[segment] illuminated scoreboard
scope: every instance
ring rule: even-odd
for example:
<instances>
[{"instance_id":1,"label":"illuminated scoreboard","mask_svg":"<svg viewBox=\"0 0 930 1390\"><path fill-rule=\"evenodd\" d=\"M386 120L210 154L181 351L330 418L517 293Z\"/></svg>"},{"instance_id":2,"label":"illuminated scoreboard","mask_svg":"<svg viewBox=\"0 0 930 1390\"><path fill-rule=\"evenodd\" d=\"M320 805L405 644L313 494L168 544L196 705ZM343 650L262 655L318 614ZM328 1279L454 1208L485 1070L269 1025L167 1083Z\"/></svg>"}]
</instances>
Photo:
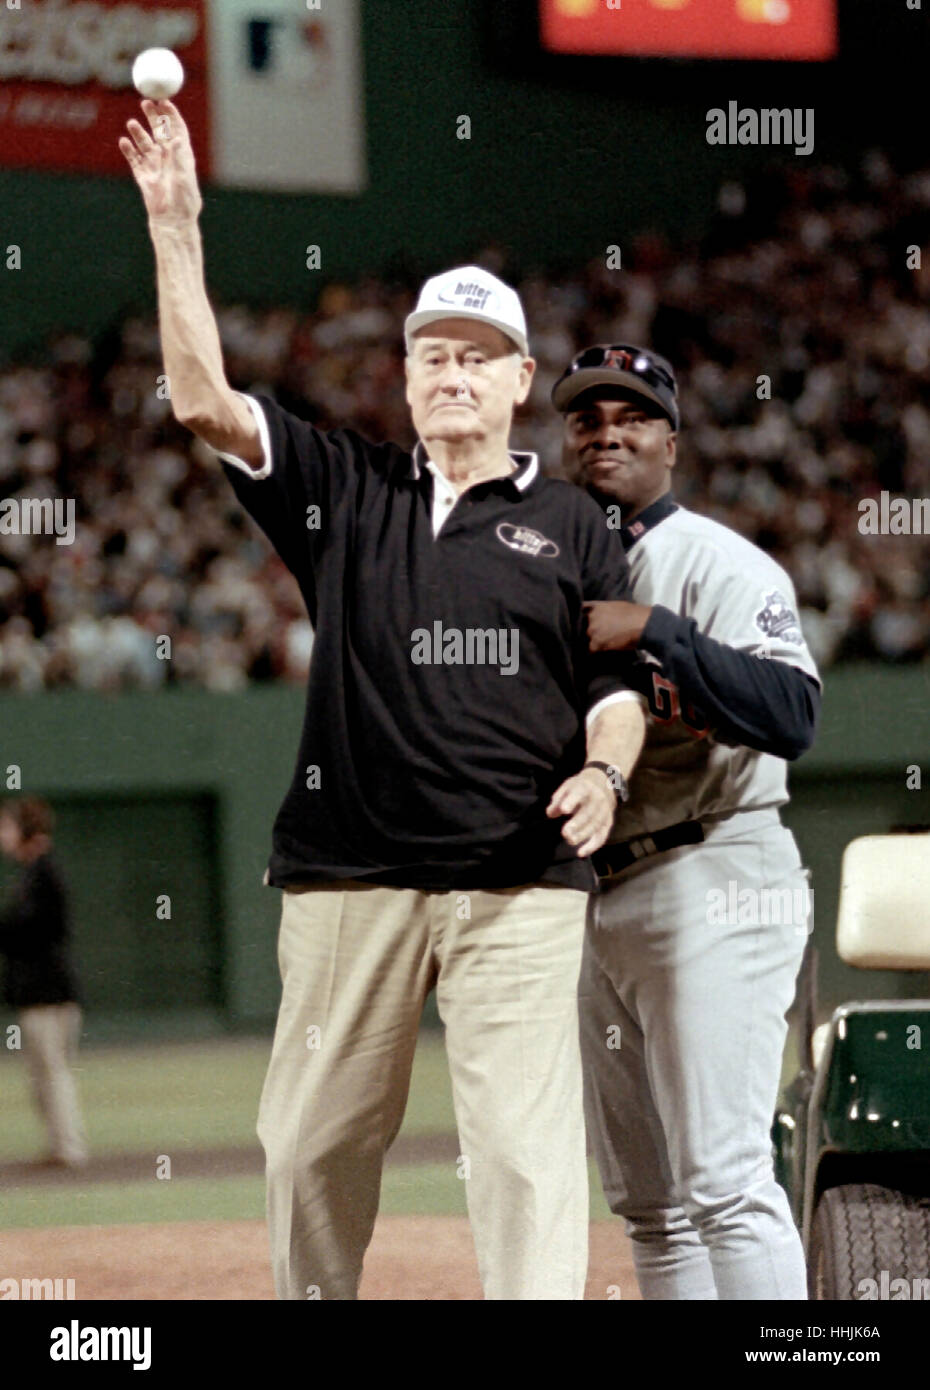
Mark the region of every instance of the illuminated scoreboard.
<instances>
[{"instance_id":1,"label":"illuminated scoreboard","mask_svg":"<svg viewBox=\"0 0 930 1390\"><path fill-rule=\"evenodd\" d=\"M539 0L541 45L547 51L566 54L621 55L800 60L824 60L837 56L836 0Z\"/></svg>"}]
</instances>

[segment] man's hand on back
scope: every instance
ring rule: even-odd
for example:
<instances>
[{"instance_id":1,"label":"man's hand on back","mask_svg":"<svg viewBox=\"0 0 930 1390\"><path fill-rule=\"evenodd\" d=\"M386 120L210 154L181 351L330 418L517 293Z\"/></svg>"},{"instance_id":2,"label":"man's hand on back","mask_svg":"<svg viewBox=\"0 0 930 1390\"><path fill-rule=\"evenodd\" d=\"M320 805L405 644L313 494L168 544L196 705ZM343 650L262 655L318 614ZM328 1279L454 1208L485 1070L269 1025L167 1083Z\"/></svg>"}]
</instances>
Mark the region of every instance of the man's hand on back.
<instances>
[{"instance_id":1,"label":"man's hand on back","mask_svg":"<svg viewBox=\"0 0 930 1390\"><path fill-rule=\"evenodd\" d=\"M614 650L619 651L635 648L639 642L652 610L650 606L619 600L606 601L589 601L584 604L587 617L587 628L590 651Z\"/></svg>"}]
</instances>

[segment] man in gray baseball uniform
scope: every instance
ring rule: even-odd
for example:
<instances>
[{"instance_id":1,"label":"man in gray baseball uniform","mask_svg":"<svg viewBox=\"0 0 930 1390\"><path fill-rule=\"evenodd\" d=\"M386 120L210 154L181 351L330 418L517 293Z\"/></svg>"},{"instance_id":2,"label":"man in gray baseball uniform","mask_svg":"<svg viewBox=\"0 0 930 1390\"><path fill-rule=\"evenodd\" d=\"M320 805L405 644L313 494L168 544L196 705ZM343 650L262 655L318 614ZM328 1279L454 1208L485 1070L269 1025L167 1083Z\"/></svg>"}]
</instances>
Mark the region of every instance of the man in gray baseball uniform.
<instances>
[{"instance_id":1,"label":"man in gray baseball uniform","mask_svg":"<svg viewBox=\"0 0 930 1390\"><path fill-rule=\"evenodd\" d=\"M770 1131L786 1028L809 923L807 872L778 810L788 799L785 764L811 745L819 712L821 683L801 631L791 579L778 564L738 534L677 504L671 490L680 412L671 364L646 348L621 344L594 346L577 356L553 388L553 404L565 415L564 460L568 474L597 500L620 533L630 560L634 601L588 604L591 649L636 652L633 678L648 710L647 740L608 843L593 858L602 883L589 916L580 989L587 1120L608 1202L625 1220L644 1299L805 1299L803 1250L784 1193L774 1179Z\"/></svg>"}]
</instances>

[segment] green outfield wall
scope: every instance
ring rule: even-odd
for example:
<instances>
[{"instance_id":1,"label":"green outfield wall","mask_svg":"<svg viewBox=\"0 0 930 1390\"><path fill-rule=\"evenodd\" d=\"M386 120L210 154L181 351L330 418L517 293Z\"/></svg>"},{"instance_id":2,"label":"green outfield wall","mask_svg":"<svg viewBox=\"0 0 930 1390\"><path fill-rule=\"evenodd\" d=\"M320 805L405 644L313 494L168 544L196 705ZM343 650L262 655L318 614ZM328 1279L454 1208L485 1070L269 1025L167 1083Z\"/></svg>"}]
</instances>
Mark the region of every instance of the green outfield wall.
<instances>
[{"instance_id":1,"label":"green outfield wall","mask_svg":"<svg viewBox=\"0 0 930 1390\"><path fill-rule=\"evenodd\" d=\"M302 717L303 691L276 685L229 696L198 691L104 696L78 691L0 697L0 772L20 767L23 791L47 795L59 813L58 853L70 883L88 1018L99 1035L143 1028L182 1033L265 1027L273 1019L278 991L275 938L281 894L262 885L273 817L290 779ZM816 935L823 950L822 994L830 1004L866 994L894 996L930 991L927 978L853 971L836 960L832 942L842 847L855 835L886 832L893 824L930 824L930 666L907 669L841 668L827 679L823 724L816 747L792 768L793 802L786 817L814 874ZM925 788L907 789L907 767L920 767Z\"/></svg>"}]
</instances>

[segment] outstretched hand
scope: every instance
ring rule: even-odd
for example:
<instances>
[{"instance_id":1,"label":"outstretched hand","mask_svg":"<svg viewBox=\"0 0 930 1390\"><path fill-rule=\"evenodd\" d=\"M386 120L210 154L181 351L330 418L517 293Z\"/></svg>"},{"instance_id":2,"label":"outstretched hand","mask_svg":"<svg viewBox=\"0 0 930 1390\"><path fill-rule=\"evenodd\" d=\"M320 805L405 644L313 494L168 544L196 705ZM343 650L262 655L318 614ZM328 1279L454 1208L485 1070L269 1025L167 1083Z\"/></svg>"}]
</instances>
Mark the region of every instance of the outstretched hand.
<instances>
[{"instance_id":1,"label":"outstretched hand","mask_svg":"<svg viewBox=\"0 0 930 1390\"><path fill-rule=\"evenodd\" d=\"M187 126L176 106L169 100L143 99L141 105L150 127L150 132L135 118L127 122L128 135L120 138L119 147L128 162L143 198L150 223L165 225L185 225L197 220L203 204L196 174L194 155Z\"/></svg>"}]
</instances>

